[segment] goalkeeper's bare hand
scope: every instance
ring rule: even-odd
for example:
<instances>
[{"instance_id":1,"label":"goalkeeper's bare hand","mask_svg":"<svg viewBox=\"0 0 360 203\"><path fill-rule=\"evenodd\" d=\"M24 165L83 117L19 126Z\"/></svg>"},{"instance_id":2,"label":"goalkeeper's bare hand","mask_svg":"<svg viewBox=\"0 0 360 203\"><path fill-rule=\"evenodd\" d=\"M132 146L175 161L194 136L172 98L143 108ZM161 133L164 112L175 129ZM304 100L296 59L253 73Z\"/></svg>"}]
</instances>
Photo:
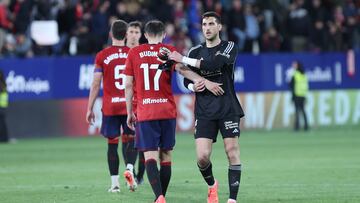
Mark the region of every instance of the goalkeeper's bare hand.
<instances>
[{"instance_id":1,"label":"goalkeeper's bare hand","mask_svg":"<svg viewBox=\"0 0 360 203\"><path fill-rule=\"evenodd\" d=\"M183 55L182 55L178 52L176 51L174 51L170 53L168 57L169 57L169 59L179 63L182 62Z\"/></svg>"}]
</instances>

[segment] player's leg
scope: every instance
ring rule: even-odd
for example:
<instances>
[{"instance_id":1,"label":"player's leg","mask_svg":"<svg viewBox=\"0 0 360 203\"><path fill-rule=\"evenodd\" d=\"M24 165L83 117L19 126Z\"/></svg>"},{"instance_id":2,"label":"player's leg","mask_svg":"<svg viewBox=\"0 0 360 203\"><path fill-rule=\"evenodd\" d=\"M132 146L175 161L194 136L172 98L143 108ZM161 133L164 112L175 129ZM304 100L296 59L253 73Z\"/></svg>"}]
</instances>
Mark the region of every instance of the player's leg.
<instances>
[{"instance_id":1,"label":"player's leg","mask_svg":"<svg viewBox=\"0 0 360 203\"><path fill-rule=\"evenodd\" d=\"M128 142L128 136L126 134L122 134L121 136L122 146L122 155L124 162L125 168L126 166L126 162L127 164L126 159L126 150Z\"/></svg>"},{"instance_id":2,"label":"player's leg","mask_svg":"<svg viewBox=\"0 0 360 203\"><path fill-rule=\"evenodd\" d=\"M130 190L133 191L137 188L137 185L134 174L134 165L136 160L137 154L137 150L135 149L134 142L134 138L135 132L128 127L126 123L126 117L128 116L121 116L121 124L123 129L123 133L122 136L126 137L125 154L124 158L125 157L124 161L126 162L126 169L124 173L124 177L126 180L127 185Z\"/></svg>"},{"instance_id":3,"label":"player's leg","mask_svg":"<svg viewBox=\"0 0 360 203\"><path fill-rule=\"evenodd\" d=\"M196 143L197 163L200 172L203 178L207 184L208 186L208 193L207 202L210 203L218 203L218 183L215 179L213 175L212 166L212 164L210 160L210 157L212 149L212 144L213 140L206 138L197 138L195 142Z\"/></svg>"},{"instance_id":4,"label":"player's leg","mask_svg":"<svg viewBox=\"0 0 360 203\"><path fill-rule=\"evenodd\" d=\"M171 177L171 172L172 172L171 168L172 164L171 159L171 151L167 150L165 151L161 150L160 153L160 179L162 188L162 192L165 197L166 195L167 190Z\"/></svg>"},{"instance_id":5,"label":"player's leg","mask_svg":"<svg viewBox=\"0 0 360 203\"><path fill-rule=\"evenodd\" d=\"M128 135L128 142L125 153L126 153L126 169L131 171L134 172L134 167L137 157L138 152L135 148L135 138L134 134L130 134L131 132L130 133L126 135Z\"/></svg>"},{"instance_id":6,"label":"player's leg","mask_svg":"<svg viewBox=\"0 0 360 203\"><path fill-rule=\"evenodd\" d=\"M145 170L145 162L144 153L140 151L138 153L139 158L138 159L138 171L136 176L137 180L138 185L143 183L143 177Z\"/></svg>"},{"instance_id":7,"label":"player's leg","mask_svg":"<svg viewBox=\"0 0 360 203\"><path fill-rule=\"evenodd\" d=\"M197 138L195 141L196 145L197 163L199 169L205 181L209 186L214 185L215 180L212 171L212 164L210 160L210 157L212 149L212 140L207 138Z\"/></svg>"},{"instance_id":8,"label":"player's leg","mask_svg":"<svg viewBox=\"0 0 360 203\"><path fill-rule=\"evenodd\" d=\"M136 143L136 148L140 151L144 151L145 163L145 167L148 179L152 189L155 196L156 202L160 197L160 199L164 198L162 191L161 183L160 179L160 175L158 167L159 152L158 151L160 141L161 129L158 121L144 121L142 122L138 122L136 126L137 130Z\"/></svg>"},{"instance_id":9,"label":"player's leg","mask_svg":"<svg viewBox=\"0 0 360 203\"><path fill-rule=\"evenodd\" d=\"M197 159L197 163L199 170L208 186L208 203L218 203L218 195L217 190L218 184L213 175L212 166L210 159L211 154L212 150L212 143L216 141L218 130L218 126L217 122L213 121L205 120L198 120L197 118L195 125L195 139Z\"/></svg>"},{"instance_id":10,"label":"player's leg","mask_svg":"<svg viewBox=\"0 0 360 203\"><path fill-rule=\"evenodd\" d=\"M240 185L241 175L241 170L240 153L238 141L238 137L234 137L232 138L224 138L224 144L229 163L228 174L229 195L229 200L231 200L234 202L236 202L237 197Z\"/></svg>"},{"instance_id":11,"label":"player's leg","mask_svg":"<svg viewBox=\"0 0 360 203\"><path fill-rule=\"evenodd\" d=\"M219 126L220 124L220 130L222 134L224 142L224 147L226 154L228 158L229 165L228 172L229 198L228 202L236 202L237 197L239 189L241 176L240 148L238 141L240 134L240 129L239 124L240 120L239 116L234 118L226 119L220 121Z\"/></svg>"},{"instance_id":12,"label":"player's leg","mask_svg":"<svg viewBox=\"0 0 360 203\"><path fill-rule=\"evenodd\" d=\"M207 120L196 120L195 127L195 139L197 159L197 164L202 175L204 179L209 186L214 185L215 181L215 180L212 173L212 165L210 160L210 156L212 151L212 142L216 142L216 138L218 130L218 126L216 122Z\"/></svg>"},{"instance_id":13,"label":"player's leg","mask_svg":"<svg viewBox=\"0 0 360 203\"><path fill-rule=\"evenodd\" d=\"M134 165L136 161L138 151L135 149L135 131L132 130L127 126L126 121L127 116L122 116L122 121L123 135L127 136L126 141L125 151L126 163L127 169L134 171Z\"/></svg>"},{"instance_id":14,"label":"player's leg","mask_svg":"<svg viewBox=\"0 0 360 203\"><path fill-rule=\"evenodd\" d=\"M162 192L165 197L167 190L171 177L172 166L171 157L171 152L175 144L176 119L167 119L169 120L164 120L160 121L161 129L162 129L160 147L160 179L162 188Z\"/></svg>"},{"instance_id":15,"label":"player's leg","mask_svg":"<svg viewBox=\"0 0 360 203\"><path fill-rule=\"evenodd\" d=\"M108 139L108 143L107 158L109 170L111 178L111 186L109 190L109 192L118 192L120 191L119 178L118 172L119 166L118 145L120 132L120 122L117 116L107 116L103 115L102 119L101 134Z\"/></svg>"},{"instance_id":16,"label":"player's leg","mask_svg":"<svg viewBox=\"0 0 360 203\"><path fill-rule=\"evenodd\" d=\"M154 194L155 196L155 201L161 196L163 196L162 189L162 187L160 177L160 170L159 172L157 161L159 157L159 152L157 151L145 151L144 153L146 170L148 179L151 186Z\"/></svg>"},{"instance_id":17,"label":"player's leg","mask_svg":"<svg viewBox=\"0 0 360 203\"><path fill-rule=\"evenodd\" d=\"M117 138L108 138L108 145L107 158L109 170L111 178L111 187L109 190L109 192L119 192L120 190L119 179L119 175L118 171L119 167L118 145L119 139Z\"/></svg>"}]
</instances>

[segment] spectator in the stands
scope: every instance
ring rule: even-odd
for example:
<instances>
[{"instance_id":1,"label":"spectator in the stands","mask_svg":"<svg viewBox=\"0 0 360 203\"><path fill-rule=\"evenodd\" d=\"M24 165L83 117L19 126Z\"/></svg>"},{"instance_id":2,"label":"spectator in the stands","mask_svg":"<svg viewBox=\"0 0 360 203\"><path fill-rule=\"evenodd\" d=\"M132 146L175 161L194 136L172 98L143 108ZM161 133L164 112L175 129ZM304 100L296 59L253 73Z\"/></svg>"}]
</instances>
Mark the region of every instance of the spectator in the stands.
<instances>
[{"instance_id":1,"label":"spectator in the stands","mask_svg":"<svg viewBox=\"0 0 360 203\"><path fill-rule=\"evenodd\" d=\"M65 0L63 5L60 8L57 14L57 16L56 20L58 24L58 30L60 38L60 39L59 43L53 46L53 53L57 55L61 55L67 53L68 53L68 48L70 36L74 33L76 26L77 19L76 16L76 10L75 5L71 4L71 0Z\"/></svg>"},{"instance_id":2,"label":"spectator in the stands","mask_svg":"<svg viewBox=\"0 0 360 203\"><path fill-rule=\"evenodd\" d=\"M228 15L229 17L228 24L229 22L229 29L228 33L231 33L234 37L235 35L236 40L239 50L243 50L245 45L246 35L246 31L245 33L246 27L246 22L242 6L242 4L241 0L234 0L233 3L233 7L230 11Z\"/></svg>"},{"instance_id":3,"label":"spectator in the stands","mask_svg":"<svg viewBox=\"0 0 360 203\"><path fill-rule=\"evenodd\" d=\"M282 40L276 29L274 27L270 27L267 31L262 37L261 50L264 52L277 52L280 50L281 46Z\"/></svg>"},{"instance_id":4,"label":"spectator in the stands","mask_svg":"<svg viewBox=\"0 0 360 203\"><path fill-rule=\"evenodd\" d=\"M0 1L0 55L1 55L4 44L5 44L6 36L8 32L8 31L12 30L13 26L13 24L10 19L10 13L8 9L8 6L10 2L10 0L4 0Z\"/></svg>"},{"instance_id":5,"label":"spectator in the stands","mask_svg":"<svg viewBox=\"0 0 360 203\"><path fill-rule=\"evenodd\" d=\"M360 0L216 0L212 1L204 0L165 0L143 1L97 0L92 1L86 0L0 0L0 57L22 56L95 54L97 50L108 45L108 35L106 31L109 26L108 22L116 18L129 22L137 20L144 24L150 20L157 18L167 23L176 32L168 39L182 50L187 50L189 38L192 45L201 43L204 39L201 33L200 14L206 11L213 10L223 16L223 28L221 34L222 39L235 41L241 51L253 52L257 50L257 40L260 44L260 51L270 52L275 51L345 51L351 49L360 52ZM30 24L34 20L57 20L60 39L59 43L50 48L39 45L29 39ZM24 35L21 39L21 51L24 47L31 47L28 55L15 50L20 45L15 42L19 34ZM140 43L145 43L146 39L142 37ZM25 43L30 40L30 45ZM181 42L182 38L186 42Z\"/></svg>"},{"instance_id":6,"label":"spectator in the stands","mask_svg":"<svg viewBox=\"0 0 360 203\"><path fill-rule=\"evenodd\" d=\"M256 16L254 15L252 7L250 4L246 4L244 7L244 13L246 28L245 27L246 40L244 52L252 52L255 48L255 46L258 46L258 40L260 33L259 23Z\"/></svg>"},{"instance_id":7,"label":"spectator in the stands","mask_svg":"<svg viewBox=\"0 0 360 203\"><path fill-rule=\"evenodd\" d=\"M10 5L10 10L11 10L14 17L14 29L15 33L25 33L27 32L32 18L31 17L33 7L34 3L34 0L14 0L16 1L12 1Z\"/></svg>"},{"instance_id":8,"label":"spectator in the stands","mask_svg":"<svg viewBox=\"0 0 360 203\"><path fill-rule=\"evenodd\" d=\"M20 33L16 35L16 39L15 52L16 56L21 57L26 57L26 58L34 56L33 55L31 39L28 37L23 33Z\"/></svg>"},{"instance_id":9,"label":"spectator in the stands","mask_svg":"<svg viewBox=\"0 0 360 203\"><path fill-rule=\"evenodd\" d=\"M343 15L343 11L341 6L336 6L333 13L333 21L329 22L329 25L330 37L328 42L330 51L340 51L344 49L343 42L343 35L345 30L344 29L345 16Z\"/></svg>"},{"instance_id":10,"label":"spectator in the stands","mask_svg":"<svg viewBox=\"0 0 360 203\"><path fill-rule=\"evenodd\" d=\"M308 11L304 8L304 0L295 0L290 6L290 13L289 11L287 26L288 28L292 51L297 52L306 51L307 49L308 43L308 39L310 32L311 27L311 23Z\"/></svg>"},{"instance_id":11,"label":"spectator in the stands","mask_svg":"<svg viewBox=\"0 0 360 203\"><path fill-rule=\"evenodd\" d=\"M99 7L93 14L91 20L91 33L97 36L94 38L95 42L95 51L99 51L104 48L103 45L107 43L108 37L108 32L109 28L108 23L109 16L108 15L108 10L110 5L110 1L102 1L104 2L100 3Z\"/></svg>"},{"instance_id":12,"label":"spectator in the stands","mask_svg":"<svg viewBox=\"0 0 360 203\"><path fill-rule=\"evenodd\" d=\"M356 8L355 2L352 0L346 0L343 11L344 11L346 29L344 38L346 41L346 48L349 49L360 50L360 20L359 16L360 12L360 9Z\"/></svg>"}]
</instances>

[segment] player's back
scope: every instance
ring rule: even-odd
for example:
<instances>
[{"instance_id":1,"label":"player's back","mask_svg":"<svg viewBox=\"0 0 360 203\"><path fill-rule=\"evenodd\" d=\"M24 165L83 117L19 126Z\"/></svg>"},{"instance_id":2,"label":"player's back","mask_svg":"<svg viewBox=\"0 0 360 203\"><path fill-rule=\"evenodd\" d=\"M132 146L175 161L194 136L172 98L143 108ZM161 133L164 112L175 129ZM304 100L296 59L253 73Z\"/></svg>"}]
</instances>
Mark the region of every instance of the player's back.
<instances>
[{"instance_id":1,"label":"player's back","mask_svg":"<svg viewBox=\"0 0 360 203\"><path fill-rule=\"evenodd\" d=\"M158 52L161 47L165 47L172 51L175 50L174 47L163 44L143 44L130 50L126 65L126 74L129 75L134 76L134 80L137 98L137 115L138 121L169 119L176 118L176 105L173 97L171 85L172 74L174 69L167 71L158 70L158 65L164 62L158 59Z\"/></svg>"},{"instance_id":2,"label":"player's back","mask_svg":"<svg viewBox=\"0 0 360 203\"><path fill-rule=\"evenodd\" d=\"M124 75L125 65L126 59L128 55L129 49L127 46L111 46L104 49L97 54L95 61L96 69L100 69L103 74L103 105L102 110L105 115L126 115L126 111L125 94L124 92L125 88L125 80L126 76Z\"/></svg>"}]
</instances>

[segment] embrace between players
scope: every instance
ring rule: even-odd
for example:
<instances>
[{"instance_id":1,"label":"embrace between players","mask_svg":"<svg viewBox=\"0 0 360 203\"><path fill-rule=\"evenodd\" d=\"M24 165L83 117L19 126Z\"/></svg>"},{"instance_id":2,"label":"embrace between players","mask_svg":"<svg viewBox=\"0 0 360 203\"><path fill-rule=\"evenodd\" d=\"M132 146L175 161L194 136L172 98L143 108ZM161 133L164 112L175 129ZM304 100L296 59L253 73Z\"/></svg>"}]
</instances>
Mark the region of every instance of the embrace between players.
<instances>
[{"instance_id":1,"label":"embrace between players","mask_svg":"<svg viewBox=\"0 0 360 203\"><path fill-rule=\"evenodd\" d=\"M124 176L129 189L134 191L141 180L144 172L134 175L134 165L138 151L143 152L144 158L139 157L139 163L144 163L148 179L155 196L155 203L161 203L166 202L165 198L171 175L171 153L175 143L176 117L176 106L171 87L172 73L176 71L184 76L184 85L196 94L195 107L195 138L198 167L208 187L207 203L218 203L218 182L213 176L210 158L213 143L216 142L218 131L222 134L225 151L229 160L228 176L229 194L228 203L235 203L239 189L241 173L240 153L238 141L240 134L239 123L244 114L236 95L234 88L234 68L237 52L236 45L230 41L222 41L219 36L222 27L220 16L214 12L206 12L202 17L202 30L206 42L194 47L189 52L188 57L184 56L177 52L173 46L161 43L165 36L165 28L163 22L153 20L147 23L144 28L144 35L149 43L138 45L139 37L130 49L131 34L129 32L132 26L121 20L114 21L111 28L112 46L101 51L96 55L95 64L94 79L90 92L89 101L86 119L91 124L94 120L93 106L99 92L101 80L103 79L103 98L101 134L108 139L108 164L112 182L110 192L120 192L118 177L119 159L117 151L121 127L122 131L123 152L126 169Z\"/></svg>"}]
</instances>

